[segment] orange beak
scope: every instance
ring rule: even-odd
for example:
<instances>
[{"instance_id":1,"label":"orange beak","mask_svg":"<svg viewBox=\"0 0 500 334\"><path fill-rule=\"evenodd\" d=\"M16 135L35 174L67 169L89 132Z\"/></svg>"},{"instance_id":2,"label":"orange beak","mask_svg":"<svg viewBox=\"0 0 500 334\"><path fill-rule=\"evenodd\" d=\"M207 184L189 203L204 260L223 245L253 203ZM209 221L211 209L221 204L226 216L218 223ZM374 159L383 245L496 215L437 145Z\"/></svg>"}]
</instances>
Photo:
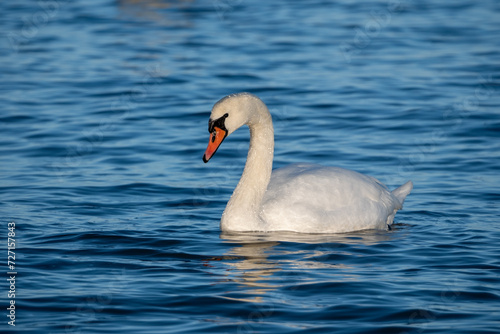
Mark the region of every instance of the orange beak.
<instances>
[{"instance_id":1,"label":"orange beak","mask_svg":"<svg viewBox=\"0 0 500 334\"><path fill-rule=\"evenodd\" d=\"M211 133L209 143L203 157L203 162L207 163L215 153L220 145L227 135L227 131L215 126L213 132Z\"/></svg>"}]
</instances>

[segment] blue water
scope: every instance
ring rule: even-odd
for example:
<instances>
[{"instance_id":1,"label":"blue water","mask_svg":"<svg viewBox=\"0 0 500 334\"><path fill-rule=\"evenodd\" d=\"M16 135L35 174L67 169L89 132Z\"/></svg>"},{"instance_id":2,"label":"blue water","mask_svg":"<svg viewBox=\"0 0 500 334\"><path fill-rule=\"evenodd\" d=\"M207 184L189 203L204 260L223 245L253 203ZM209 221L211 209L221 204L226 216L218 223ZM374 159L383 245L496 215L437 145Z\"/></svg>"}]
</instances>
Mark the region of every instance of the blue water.
<instances>
[{"instance_id":1,"label":"blue water","mask_svg":"<svg viewBox=\"0 0 500 334\"><path fill-rule=\"evenodd\" d=\"M43 0L0 3L0 57L0 166L2 274L8 278L7 255L8 222L15 222L15 299L6 296L10 286L2 278L0 332L34 333L496 333L500 332L500 2L495 0L419 1L246 1L242 0L186 1L85 1ZM208 141L207 122L212 104L227 94L242 91L256 93L269 105L275 124L276 144L274 168L301 161L349 168L378 178L392 189L410 179L416 184L390 231L368 231L336 235L263 234L229 235L219 233L219 218L241 174L248 146L248 130L242 129L227 139L208 165L201 160ZM8 325L9 300L15 300L15 327Z\"/></svg>"}]
</instances>

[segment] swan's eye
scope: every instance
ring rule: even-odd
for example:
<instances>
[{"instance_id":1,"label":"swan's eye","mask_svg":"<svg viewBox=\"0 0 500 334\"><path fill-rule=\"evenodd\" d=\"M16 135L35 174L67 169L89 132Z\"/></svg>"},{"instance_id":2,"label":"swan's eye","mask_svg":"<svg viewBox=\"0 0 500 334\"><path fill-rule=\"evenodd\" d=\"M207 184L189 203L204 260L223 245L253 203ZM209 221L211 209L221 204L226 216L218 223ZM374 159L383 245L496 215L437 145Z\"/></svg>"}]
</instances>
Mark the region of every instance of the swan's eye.
<instances>
[{"instance_id":1,"label":"swan's eye","mask_svg":"<svg viewBox=\"0 0 500 334\"><path fill-rule=\"evenodd\" d=\"M216 132L215 130L213 133L212 131L212 138L211 139L212 143L215 141L217 133Z\"/></svg>"}]
</instances>

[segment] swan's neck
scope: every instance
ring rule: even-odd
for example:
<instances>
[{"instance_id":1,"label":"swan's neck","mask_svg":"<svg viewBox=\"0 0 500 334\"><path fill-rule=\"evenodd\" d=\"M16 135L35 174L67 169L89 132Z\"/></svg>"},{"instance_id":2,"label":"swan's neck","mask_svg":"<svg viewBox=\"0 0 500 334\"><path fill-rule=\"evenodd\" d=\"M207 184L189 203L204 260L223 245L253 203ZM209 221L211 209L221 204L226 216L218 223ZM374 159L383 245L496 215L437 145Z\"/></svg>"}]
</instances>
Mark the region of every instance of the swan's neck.
<instances>
[{"instance_id":1,"label":"swan's neck","mask_svg":"<svg viewBox=\"0 0 500 334\"><path fill-rule=\"evenodd\" d=\"M250 120L248 124L250 131L250 144L246 163L242 176L229 201L223 214L221 221L221 229L226 230L235 231L262 230L262 222L259 216L262 201L271 177L274 148L274 135L272 122L270 113L265 106L257 116Z\"/></svg>"}]
</instances>

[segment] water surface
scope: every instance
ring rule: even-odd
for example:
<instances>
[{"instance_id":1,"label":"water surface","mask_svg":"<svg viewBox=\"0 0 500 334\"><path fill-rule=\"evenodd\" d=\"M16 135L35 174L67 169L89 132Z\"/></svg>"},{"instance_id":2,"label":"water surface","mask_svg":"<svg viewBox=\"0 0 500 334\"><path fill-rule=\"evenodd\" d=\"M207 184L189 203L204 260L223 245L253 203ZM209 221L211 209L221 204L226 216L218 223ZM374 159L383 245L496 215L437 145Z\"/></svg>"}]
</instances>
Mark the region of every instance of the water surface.
<instances>
[{"instance_id":1,"label":"water surface","mask_svg":"<svg viewBox=\"0 0 500 334\"><path fill-rule=\"evenodd\" d=\"M1 331L31 333L329 333L495 333L500 332L500 227L499 216L500 126L499 1L307 1L112 1L54 1L2 3L1 73L0 156L2 243L6 249L8 221L16 223L16 327L7 325L7 284L4 288ZM201 158L208 141L207 122L212 104L225 95L241 91L257 94L269 105L275 125L276 146L274 168L301 161L352 169L376 177L392 189L411 179L415 185L391 231L365 231L338 235L260 234L221 234L218 224L222 211L241 174L248 146L248 130L242 129L227 139L208 165Z\"/></svg>"}]
</instances>

